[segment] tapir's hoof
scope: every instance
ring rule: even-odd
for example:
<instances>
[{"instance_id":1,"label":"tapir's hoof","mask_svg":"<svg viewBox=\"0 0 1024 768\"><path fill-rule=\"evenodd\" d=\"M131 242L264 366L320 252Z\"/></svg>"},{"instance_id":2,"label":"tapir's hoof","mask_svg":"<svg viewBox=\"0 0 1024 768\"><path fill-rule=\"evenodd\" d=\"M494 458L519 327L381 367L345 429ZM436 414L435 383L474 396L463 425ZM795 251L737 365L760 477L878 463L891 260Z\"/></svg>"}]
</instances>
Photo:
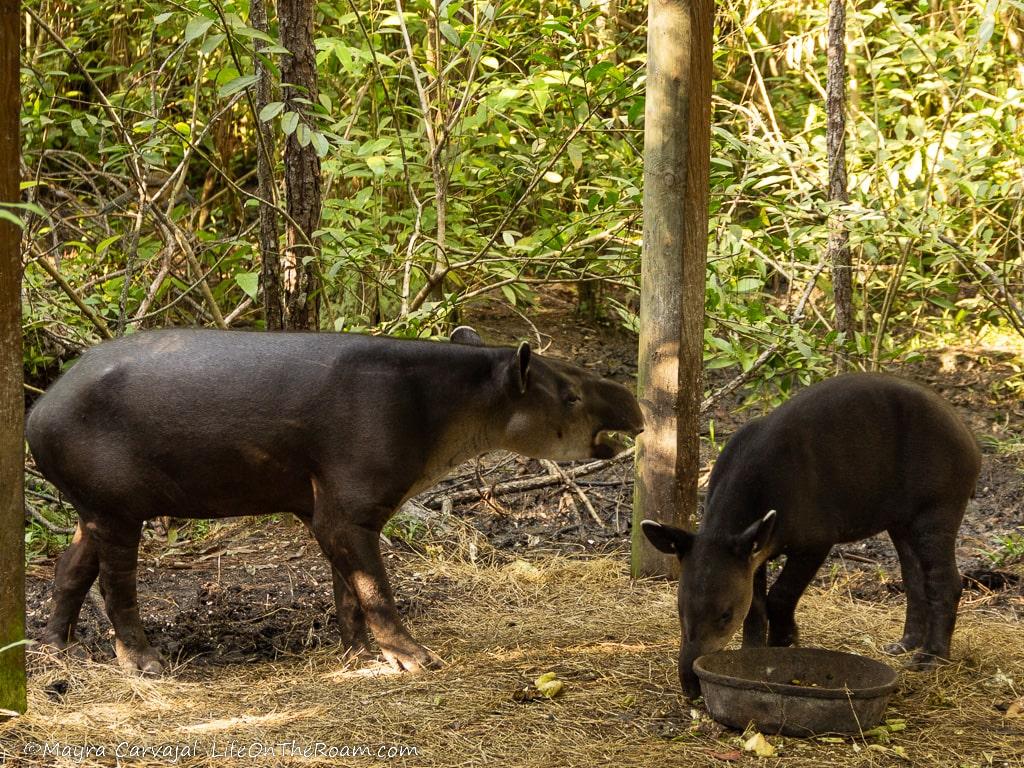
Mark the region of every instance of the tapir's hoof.
<instances>
[{"instance_id":1,"label":"tapir's hoof","mask_svg":"<svg viewBox=\"0 0 1024 768\"><path fill-rule=\"evenodd\" d=\"M157 677L163 674L164 667L159 655L155 649L151 648L140 650L128 649L118 642L115 649L119 665L126 671L146 677Z\"/></svg>"},{"instance_id":2,"label":"tapir's hoof","mask_svg":"<svg viewBox=\"0 0 1024 768\"><path fill-rule=\"evenodd\" d=\"M940 655L933 654L922 651L918 651L906 665L906 669L913 671L924 671L935 668L949 660Z\"/></svg>"},{"instance_id":3,"label":"tapir's hoof","mask_svg":"<svg viewBox=\"0 0 1024 768\"><path fill-rule=\"evenodd\" d=\"M901 655L909 653L916 650L921 647L922 643L912 637L905 636L899 641L883 646L884 652L890 655Z\"/></svg>"},{"instance_id":4,"label":"tapir's hoof","mask_svg":"<svg viewBox=\"0 0 1024 768\"><path fill-rule=\"evenodd\" d=\"M395 671L409 672L419 672L427 669L438 668L444 664L439 657L424 647L414 642L405 647L387 646L381 646L382 655Z\"/></svg>"},{"instance_id":5,"label":"tapir's hoof","mask_svg":"<svg viewBox=\"0 0 1024 768\"><path fill-rule=\"evenodd\" d=\"M768 645L772 647L786 647L797 646L799 643L799 633L795 628L790 631L779 632L769 631Z\"/></svg>"}]
</instances>

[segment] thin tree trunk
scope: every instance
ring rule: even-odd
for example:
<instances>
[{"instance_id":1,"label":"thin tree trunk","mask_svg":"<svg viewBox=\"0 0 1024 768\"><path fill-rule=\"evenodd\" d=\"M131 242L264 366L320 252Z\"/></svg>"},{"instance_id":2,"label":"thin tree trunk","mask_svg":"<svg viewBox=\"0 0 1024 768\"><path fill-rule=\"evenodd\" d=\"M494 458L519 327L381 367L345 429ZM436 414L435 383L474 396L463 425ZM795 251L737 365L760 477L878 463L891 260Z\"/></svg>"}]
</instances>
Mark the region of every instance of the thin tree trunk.
<instances>
[{"instance_id":1,"label":"thin tree trunk","mask_svg":"<svg viewBox=\"0 0 1024 768\"><path fill-rule=\"evenodd\" d=\"M273 131L268 123L258 122L257 156L258 195L264 202L259 203L259 240L261 259L260 286L262 291L264 319L266 330L280 330L284 328L282 293L281 260L276 206L277 194L274 176L274 144ZM258 115L271 100L272 90L271 73L262 61L257 58L256 69L258 76L255 104ZM250 23L253 28L265 32L269 31L265 0L250 0ZM257 51L262 51L266 46L265 42L257 39L254 44Z\"/></svg>"},{"instance_id":2,"label":"thin tree trunk","mask_svg":"<svg viewBox=\"0 0 1024 768\"><path fill-rule=\"evenodd\" d=\"M432 109L425 109L423 119L432 123L435 140L431 149L431 169L434 185L434 196L436 220L436 241L433 274L441 274L447 271L446 245L447 241L447 199L448 177L444 148L441 144L445 110L444 98L445 80L444 70L442 64L440 24L441 10L439 0L434 0L433 14L427 24L427 54L435 73ZM431 298L436 301L443 301L445 280L443 277L432 287Z\"/></svg>"},{"instance_id":3,"label":"thin tree trunk","mask_svg":"<svg viewBox=\"0 0 1024 768\"><path fill-rule=\"evenodd\" d=\"M320 161L312 144L301 146L297 130L287 137L284 149L284 164L287 210L291 220L286 227L286 246L284 264L285 326L295 329L315 329L318 323L319 293L316 258L318 253L311 237L319 224L321 212L321 184ZM303 104L301 99L317 104L318 89L313 30L315 3L311 0L278 0L278 17L282 44L291 53L282 60L283 97L288 109L301 115L300 123L314 130L313 107Z\"/></svg>"},{"instance_id":4,"label":"thin tree trunk","mask_svg":"<svg viewBox=\"0 0 1024 768\"><path fill-rule=\"evenodd\" d=\"M0 649L23 640L25 635L24 515L23 488L24 454L24 405L21 332L21 282L20 229L0 218ZM19 88L20 4L19 0L0 0L0 203L14 203L20 200L20 154L19 123L21 107ZM20 644L0 652L0 710L24 712L27 706L24 646Z\"/></svg>"},{"instance_id":5,"label":"thin tree trunk","mask_svg":"<svg viewBox=\"0 0 1024 768\"><path fill-rule=\"evenodd\" d=\"M829 168L829 200L838 205L829 218L829 237L826 255L832 269L836 329L845 334L848 343L851 339L854 329L852 298L852 262L844 213L837 207L848 202L845 150L846 99L845 86L845 0L830 0L827 56L826 125L827 152Z\"/></svg>"},{"instance_id":6,"label":"thin tree trunk","mask_svg":"<svg viewBox=\"0 0 1024 768\"><path fill-rule=\"evenodd\" d=\"M702 386L702 363L709 182L713 9L712 0L656 0L649 5L648 64L644 148L644 212L638 388L648 425L638 441L631 570L635 576L670 575L677 563L654 549L642 534L639 522L646 518L692 529L696 513L699 460L699 421Z\"/></svg>"}]
</instances>

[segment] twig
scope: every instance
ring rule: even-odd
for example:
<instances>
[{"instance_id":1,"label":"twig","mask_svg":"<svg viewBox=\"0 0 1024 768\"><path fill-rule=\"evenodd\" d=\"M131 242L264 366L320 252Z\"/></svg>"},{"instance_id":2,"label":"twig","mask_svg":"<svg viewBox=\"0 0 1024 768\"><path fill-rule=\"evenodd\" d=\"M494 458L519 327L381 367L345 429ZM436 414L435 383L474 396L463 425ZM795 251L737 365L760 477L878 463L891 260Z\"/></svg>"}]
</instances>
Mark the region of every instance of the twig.
<instances>
[{"instance_id":1,"label":"twig","mask_svg":"<svg viewBox=\"0 0 1024 768\"><path fill-rule=\"evenodd\" d=\"M239 305L224 318L225 324L229 326L244 312L253 304L252 298L247 296Z\"/></svg>"},{"instance_id":2,"label":"twig","mask_svg":"<svg viewBox=\"0 0 1024 768\"><path fill-rule=\"evenodd\" d=\"M552 477L557 479L579 498L592 518L596 522L603 528L607 527L605 522L597 513L585 492L577 485L575 481L566 474L566 472L553 461L547 460L542 460L541 464L547 468L549 473Z\"/></svg>"},{"instance_id":3,"label":"twig","mask_svg":"<svg viewBox=\"0 0 1024 768\"><path fill-rule=\"evenodd\" d=\"M105 322L93 309L86 304L82 298L60 273L44 256L34 261L41 266L69 297L96 328L104 339L113 339L114 335Z\"/></svg>"},{"instance_id":4,"label":"twig","mask_svg":"<svg viewBox=\"0 0 1024 768\"><path fill-rule=\"evenodd\" d=\"M496 484L488 489L478 488L455 492L439 491L426 497L422 502L426 507L437 508L446 497L453 503L479 499L511 493L520 493L545 487L564 481L561 477L546 473ZM622 461L633 457L635 448L631 447L611 458L589 462L563 471L566 477L573 479L597 472Z\"/></svg>"},{"instance_id":5,"label":"twig","mask_svg":"<svg viewBox=\"0 0 1024 768\"><path fill-rule=\"evenodd\" d=\"M27 518L31 518L39 523L50 532L63 535L69 535L74 533L75 527L65 527L59 526L49 520L32 505L27 502L24 505Z\"/></svg>"}]
</instances>

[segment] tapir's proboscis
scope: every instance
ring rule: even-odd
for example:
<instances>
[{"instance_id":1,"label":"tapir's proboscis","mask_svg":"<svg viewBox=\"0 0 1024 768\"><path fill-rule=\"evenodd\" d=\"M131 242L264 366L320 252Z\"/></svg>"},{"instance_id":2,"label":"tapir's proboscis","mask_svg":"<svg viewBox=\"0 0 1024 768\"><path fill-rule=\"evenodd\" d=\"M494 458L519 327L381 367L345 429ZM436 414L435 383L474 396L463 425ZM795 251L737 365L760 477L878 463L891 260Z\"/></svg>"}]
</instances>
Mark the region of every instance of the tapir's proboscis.
<instances>
[{"instance_id":1,"label":"tapir's proboscis","mask_svg":"<svg viewBox=\"0 0 1024 768\"><path fill-rule=\"evenodd\" d=\"M458 463L498 448L537 458L560 460L609 457L617 450L613 432L637 434L644 424L636 399L627 388L573 365L537 355L524 343L515 348L486 347L475 332L463 326L448 343L329 333L270 333L184 329L143 332L91 348L35 405L26 424L27 437L38 467L78 510L79 520L73 541L56 567L52 613L41 639L62 649L72 641L81 604L96 576L114 632L117 660L128 669L154 674L162 671L161 659L144 634L137 603L136 569L143 521L156 517L206 518L292 512L308 526L330 563L342 642L356 651L366 648L368 627L386 660L396 668L412 671L437 664L438 658L414 639L399 619L378 543L383 525L408 498L432 485Z\"/></svg>"},{"instance_id":2,"label":"tapir's proboscis","mask_svg":"<svg viewBox=\"0 0 1024 768\"><path fill-rule=\"evenodd\" d=\"M642 524L646 535L659 550L679 556L681 563L678 603L682 634L678 668L683 689L692 698L701 693L692 663L701 655L723 649L742 622L744 646L789 646L799 639L794 614L797 603L834 544L859 540L886 531L898 551L907 602L903 639L887 647L890 653L916 651L910 666L922 667L948 658L962 584L954 553L957 532L980 470L980 453L975 439L948 403L921 385L883 374L846 374L807 388L767 416L747 423L728 442L711 472L703 522L697 534L646 520ZM785 566L767 592L767 562L785 554Z\"/></svg>"}]
</instances>

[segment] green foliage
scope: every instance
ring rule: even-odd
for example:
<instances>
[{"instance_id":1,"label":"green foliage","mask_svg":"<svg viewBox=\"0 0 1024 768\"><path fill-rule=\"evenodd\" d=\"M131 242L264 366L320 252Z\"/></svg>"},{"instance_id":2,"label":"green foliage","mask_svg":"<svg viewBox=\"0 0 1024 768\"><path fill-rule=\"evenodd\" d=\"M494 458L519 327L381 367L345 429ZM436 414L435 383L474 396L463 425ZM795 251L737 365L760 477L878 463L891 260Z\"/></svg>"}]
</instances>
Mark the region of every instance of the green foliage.
<instances>
[{"instance_id":1,"label":"green foliage","mask_svg":"<svg viewBox=\"0 0 1024 768\"><path fill-rule=\"evenodd\" d=\"M315 258L323 284L321 327L412 335L435 335L459 307L490 299L528 308L544 283L576 284L581 300L635 328L641 227L642 139L646 4L620 1L613 17L602 4L480 0L398 5L355 2L318 5L315 29L320 98L286 104L278 93L258 114L250 101L257 59L262 56L278 81L282 54L274 18L268 36L248 26L248 3L231 0L148 1L127 7L109 0L90 0L74 7L31 4L53 31L28 23L22 123L28 171L26 225L26 362L30 376L45 374L98 337L96 327L33 260L59 260L60 273L111 329L212 322L211 300L233 324L260 326L255 186L257 120L271 125L279 147L287 134L314 146L323 160L324 205ZM716 33L706 345L707 367L747 371L768 354L753 384L771 397L830 371L837 348L857 363L913 352L915 335L962 333L979 324L1012 325L1006 297L1021 294L1024 251L1021 246L1024 86L1020 66L1022 5L969 0L951 8L914 2L850 8L847 39L849 204L845 209L855 264L855 297L860 325L852 340L833 333L829 270L822 263L828 233L824 125L826 3L732 1L719 7ZM181 253L184 240L196 255L192 263Z\"/></svg>"},{"instance_id":2,"label":"green foliage","mask_svg":"<svg viewBox=\"0 0 1024 768\"><path fill-rule=\"evenodd\" d=\"M1011 532L998 538L997 545L995 549L985 553L989 560L996 566L1002 566L1024 560L1024 533Z\"/></svg>"}]
</instances>

